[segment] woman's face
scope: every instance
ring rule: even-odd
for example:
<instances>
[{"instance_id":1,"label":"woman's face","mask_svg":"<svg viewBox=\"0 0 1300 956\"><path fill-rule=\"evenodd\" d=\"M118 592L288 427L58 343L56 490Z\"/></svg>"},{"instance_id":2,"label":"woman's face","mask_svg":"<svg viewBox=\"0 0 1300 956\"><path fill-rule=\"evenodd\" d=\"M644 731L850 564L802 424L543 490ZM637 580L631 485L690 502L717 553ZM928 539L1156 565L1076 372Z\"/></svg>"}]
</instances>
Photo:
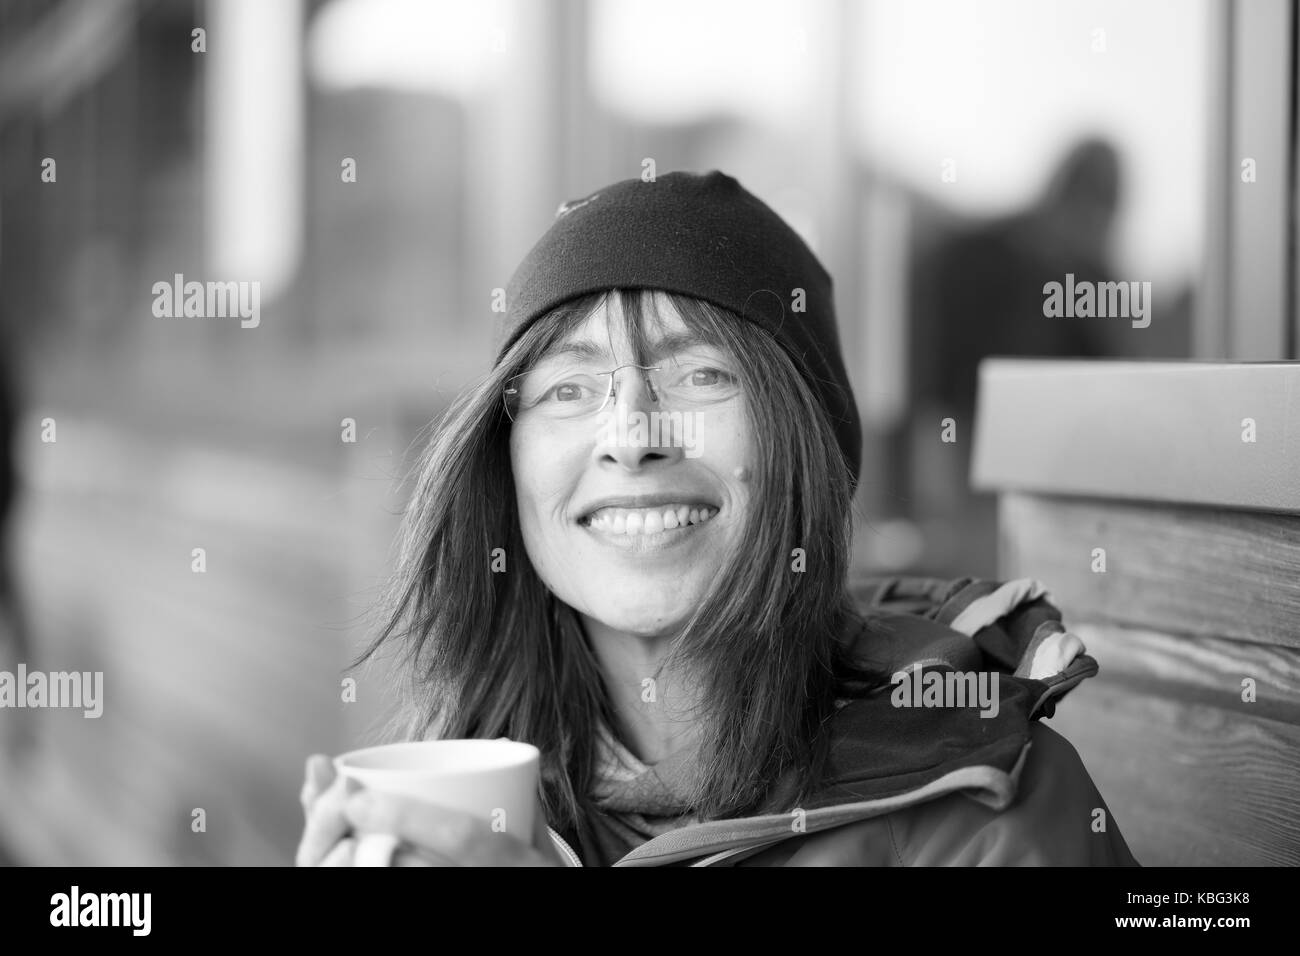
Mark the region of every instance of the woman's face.
<instances>
[{"instance_id":1,"label":"woman's face","mask_svg":"<svg viewBox=\"0 0 1300 956\"><path fill-rule=\"evenodd\" d=\"M689 330L666 298L656 294L660 326L647 331L651 351L644 364L661 366L659 403L652 399L643 373L630 366L615 373L616 396L597 415L574 417L519 413L511 430L510 450L519 514L527 554L544 584L578 612L614 630L642 636L667 635L683 625L700 602L730 549L735 547L749 503L746 481L751 467L752 441L732 362L716 347L682 340ZM582 399L583 391L553 371L583 366L604 371L636 361L622 328L617 297L611 297L563 340L566 351L544 358L530 398L565 416L565 403Z\"/></svg>"}]
</instances>

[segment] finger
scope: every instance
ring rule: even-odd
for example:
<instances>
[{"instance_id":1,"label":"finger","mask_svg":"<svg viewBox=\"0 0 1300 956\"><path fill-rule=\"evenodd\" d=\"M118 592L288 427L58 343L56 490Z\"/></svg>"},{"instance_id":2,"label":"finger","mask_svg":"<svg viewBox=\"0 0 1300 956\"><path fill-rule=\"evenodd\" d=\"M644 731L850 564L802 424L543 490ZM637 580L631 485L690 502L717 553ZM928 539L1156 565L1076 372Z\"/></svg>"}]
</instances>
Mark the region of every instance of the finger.
<instances>
[{"instance_id":1,"label":"finger","mask_svg":"<svg viewBox=\"0 0 1300 956\"><path fill-rule=\"evenodd\" d=\"M314 866L349 832L350 825L342 810L347 798L344 777L336 777L329 787L322 792L309 809L303 835L297 853L296 861L298 866Z\"/></svg>"},{"instance_id":2,"label":"finger","mask_svg":"<svg viewBox=\"0 0 1300 956\"><path fill-rule=\"evenodd\" d=\"M321 861L318 865L323 867L330 866L348 867L353 865L357 840L346 836L338 842Z\"/></svg>"},{"instance_id":3,"label":"finger","mask_svg":"<svg viewBox=\"0 0 1300 956\"><path fill-rule=\"evenodd\" d=\"M335 774L332 762L325 754L313 754L307 758L304 777L304 782L300 792L300 800L305 812L309 810L321 792L328 787L333 780Z\"/></svg>"},{"instance_id":4,"label":"finger","mask_svg":"<svg viewBox=\"0 0 1300 956\"><path fill-rule=\"evenodd\" d=\"M458 865L453 861L437 855L426 849L414 847L403 843L393 855L392 866L399 867L452 867Z\"/></svg>"},{"instance_id":5,"label":"finger","mask_svg":"<svg viewBox=\"0 0 1300 956\"><path fill-rule=\"evenodd\" d=\"M528 843L532 833L519 837L505 830L497 831L485 821L466 813L408 797L364 791L351 797L345 808L346 816L357 830L375 830L393 834L406 842L463 866L499 866L546 865L550 862Z\"/></svg>"}]
</instances>

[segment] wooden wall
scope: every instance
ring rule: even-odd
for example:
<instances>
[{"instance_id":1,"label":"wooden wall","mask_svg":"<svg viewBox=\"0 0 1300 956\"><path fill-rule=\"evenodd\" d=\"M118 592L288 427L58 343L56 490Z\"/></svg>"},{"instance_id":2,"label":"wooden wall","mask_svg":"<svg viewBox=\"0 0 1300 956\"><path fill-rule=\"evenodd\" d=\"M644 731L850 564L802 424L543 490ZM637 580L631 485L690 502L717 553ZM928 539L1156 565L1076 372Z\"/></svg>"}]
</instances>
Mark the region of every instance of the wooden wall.
<instances>
[{"instance_id":1,"label":"wooden wall","mask_svg":"<svg viewBox=\"0 0 1300 956\"><path fill-rule=\"evenodd\" d=\"M1051 362L988 362L975 476L978 486L999 491L999 563L1003 577L1036 577L1047 585L1066 620L1100 664L1100 674L1075 690L1049 722L1076 745L1138 860L1147 865L1294 865L1300 862L1300 506L1300 445L1291 444L1289 430L1300 425L1300 365L1234 366L1098 363L1081 379L1078 362L1062 377ZM1240 441L1243 414L1267 423L1252 443ZM1149 452L1151 444L1168 445L1169 475ZM1265 475L1224 460L1249 454ZM1271 510L1250 506L1256 488ZM1113 409L1126 404L1141 410L1120 418ZM1087 468L1064 468L1063 462L1089 458ZM1161 429L1143 446L1143 427ZM1257 369L1261 387L1253 390L1251 368ZM1241 480L1223 483L1235 468Z\"/></svg>"},{"instance_id":2,"label":"wooden wall","mask_svg":"<svg viewBox=\"0 0 1300 956\"><path fill-rule=\"evenodd\" d=\"M1100 674L1073 692L1050 722L1078 748L1139 861L1149 865L1300 864L1300 518L1198 508L1013 494L1003 497L999 519L1005 576L1033 576L1047 583L1068 624L1100 664ZM1106 571L1093 572L1093 548L1105 548Z\"/></svg>"}]
</instances>

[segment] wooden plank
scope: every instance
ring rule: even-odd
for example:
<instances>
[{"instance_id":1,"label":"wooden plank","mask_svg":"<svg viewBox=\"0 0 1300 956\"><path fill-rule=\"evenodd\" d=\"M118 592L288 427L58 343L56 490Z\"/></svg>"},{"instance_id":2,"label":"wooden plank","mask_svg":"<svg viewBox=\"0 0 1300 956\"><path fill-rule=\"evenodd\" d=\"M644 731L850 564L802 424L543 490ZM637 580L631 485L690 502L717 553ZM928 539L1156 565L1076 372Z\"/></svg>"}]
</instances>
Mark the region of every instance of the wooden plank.
<instances>
[{"instance_id":1,"label":"wooden plank","mask_svg":"<svg viewBox=\"0 0 1300 956\"><path fill-rule=\"evenodd\" d=\"M1070 627L1084 642L1088 653L1096 659L1108 684L1122 685L1130 691L1211 705L1247 718L1254 717L1300 725L1300 650L1215 638L1181 636L1107 625L1078 624ZM1253 682L1249 690L1253 700L1243 700L1243 681L1248 678Z\"/></svg>"},{"instance_id":2,"label":"wooden plank","mask_svg":"<svg viewBox=\"0 0 1300 956\"><path fill-rule=\"evenodd\" d=\"M1300 648L1300 518L1175 506L1156 506L1007 494L999 500L1000 573L1007 577L1035 577L1046 584L1069 623L1106 622L1159 631L1247 641ZM1105 549L1106 573L1093 572L1093 550Z\"/></svg>"},{"instance_id":3,"label":"wooden plank","mask_svg":"<svg viewBox=\"0 0 1300 956\"><path fill-rule=\"evenodd\" d=\"M1011 490L1114 499L1162 501L1300 514L1300 363L1223 364L1165 361L1062 361L993 359L981 363L972 482L979 490ZM1253 419L1255 441L1243 441L1243 419Z\"/></svg>"},{"instance_id":4,"label":"wooden plank","mask_svg":"<svg viewBox=\"0 0 1300 956\"><path fill-rule=\"evenodd\" d=\"M1137 860L1148 866L1300 865L1300 727L1148 694L1139 694L1098 677L1075 690L1048 723L1074 744Z\"/></svg>"}]
</instances>

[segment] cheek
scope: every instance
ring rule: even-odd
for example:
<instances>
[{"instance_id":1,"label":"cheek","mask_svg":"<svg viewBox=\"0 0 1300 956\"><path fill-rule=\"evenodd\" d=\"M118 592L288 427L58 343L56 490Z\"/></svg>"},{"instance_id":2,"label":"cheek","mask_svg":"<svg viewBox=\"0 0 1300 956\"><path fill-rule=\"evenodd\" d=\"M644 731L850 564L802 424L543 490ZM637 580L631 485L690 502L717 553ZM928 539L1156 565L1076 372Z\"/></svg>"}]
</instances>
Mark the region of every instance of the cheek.
<instances>
[{"instance_id":1,"label":"cheek","mask_svg":"<svg viewBox=\"0 0 1300 956\"><path fill-rule=\"evenodd\" d=\"M566 448L555 442L544 442L536 434L517 430L511 437L510 447L512 471L516 493L516 503L525 542L530 552L539 554L547 549L547 536L562 531L572 493L576 487L586 455L581 448L570 446Z\"/></svg>"},{"instance_id":2,"label":"cheek","mask_svg":"<svg viewBox=\"0 0 1300 956\"><path fill-rule=\"evenodd\" d=\"M699 416L695 428L694 447L690 455L718 473L725 483L730 484L735 469L743 465L752 472L757 464L753 459L757 451L751 431L751 424L741 408L729 408Z\"/></svg>"}]
</instances>

